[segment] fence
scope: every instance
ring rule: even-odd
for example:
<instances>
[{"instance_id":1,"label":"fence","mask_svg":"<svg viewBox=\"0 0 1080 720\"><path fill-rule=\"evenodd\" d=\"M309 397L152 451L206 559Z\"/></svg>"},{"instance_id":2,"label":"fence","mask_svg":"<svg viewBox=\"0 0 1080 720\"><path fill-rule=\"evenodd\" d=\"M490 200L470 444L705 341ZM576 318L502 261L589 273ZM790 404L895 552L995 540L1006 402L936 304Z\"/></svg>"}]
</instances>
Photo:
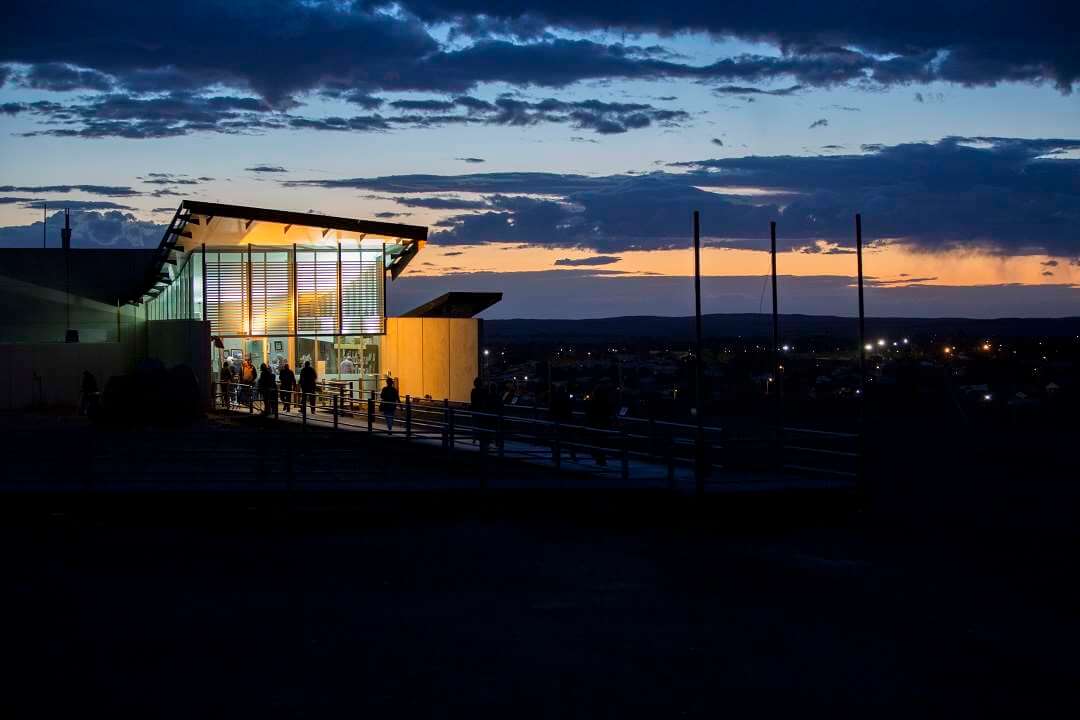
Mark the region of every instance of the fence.
<instances>
[{"instance_id":1,"label":"fence","mask_svg":"<svg viewBox=\"0 0 1080 720\"><path fill-rule=\"evenodd\" d=\"M265 398L254 385L217 383L214 406L226 410L271 416L278 420L285 411L305 425L364 431L397 437L406 442L420 441L439 444L448 453L471 451L485 455L549 463L555 467L600 474L617 474L624 480L647 473L653 476L661 469L669 485L674 486L679 468L707 475L725 467L725 441L723 427L704 426L702 445L697 445L697 425L616 415L605 422L585 423L583 413L572 413L570 423L551 418L544 408L507 406L496 412L477 412L464 404L407 397L389 407L373 395L360 399L338 392L275 391ZM858 434L785 427L777 431L768 467L789 472L857 479L860 469L859 440Z\"/></svg>"}]
</instances>

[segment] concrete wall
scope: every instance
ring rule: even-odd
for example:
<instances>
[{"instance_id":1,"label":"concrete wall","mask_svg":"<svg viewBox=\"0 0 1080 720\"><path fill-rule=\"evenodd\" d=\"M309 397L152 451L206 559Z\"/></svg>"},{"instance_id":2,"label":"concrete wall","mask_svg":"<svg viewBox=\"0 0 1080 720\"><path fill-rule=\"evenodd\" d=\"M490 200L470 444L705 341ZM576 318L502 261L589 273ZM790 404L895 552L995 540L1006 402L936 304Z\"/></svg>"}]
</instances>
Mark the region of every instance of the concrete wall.
<instances>
[{"instance_id":1,"label":"concrete wall","mask_svg":"<svg viewBox=\"0 0 1080 720\"><path fill-rule=\"evenodd\" d=\"M475 319L417 318L387 318L387 332L383 339L380 355L380 375L391 374L399 380L399 393L416 397L430 395L434 400L448 398L453 401L468 402L474 379L479 375L479 343L480 321Z\"/></svg>"},{"instance_id":2,"label":"concrete wall","mask_svg":"<svg viewBox=\"0 0 1080 720\"><path fill-rule=\"evenodd\" d=\"M186 365L194 371L203 390L204 399L208 401L210 396L210 322L195 320L155 320L146 323L146 357L159 360L168 368L178 365Z\"/></svg>"},{"instance_id":3,"label":"concrete wall","mask_svg":"<svg viewBox=\"0 0 1080 720\"><path fill-rule=\"evenodd\" d=\"M134 358L128 347L120 343L35 343L31 344L0 344L0 409L21 409L36 405L65 406L77 406L80 398L81 378L84 369L93 373L101 390L110 377L134 370Z\"/></svg>"}]
</instances>

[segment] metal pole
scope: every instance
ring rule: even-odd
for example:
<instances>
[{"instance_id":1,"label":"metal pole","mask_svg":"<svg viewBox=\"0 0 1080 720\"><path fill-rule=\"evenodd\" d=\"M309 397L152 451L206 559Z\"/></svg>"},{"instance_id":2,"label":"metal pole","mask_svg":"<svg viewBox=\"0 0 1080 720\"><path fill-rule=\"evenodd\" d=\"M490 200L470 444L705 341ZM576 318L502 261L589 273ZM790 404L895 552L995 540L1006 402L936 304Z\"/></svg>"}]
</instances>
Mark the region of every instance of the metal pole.
<instances>
[{"instance_id":1,"label":"metal pole","mask_svg":"<svg viewBox=\"0 0 1080 720\"><path fill-rule=\"evenodd\" d=\"M781 433L782 421L782 369L780 357L780 347L778 303L777 263L776 244L776 221L770 221L771 276L772 286L772 314L773 370L775 394L773 401L774 417L774 442L776 446L774 456L777 465L782 465L781 453L783 445Z\"/></svg>"},{"instance_id":2,"label":"metal pole","mask_svg":"<svg viewBox=\"0 0 1080 720\"><path fill-rule=\"evenodd\" d=\"M859 325L859 360L860 382L860 394L865 398L865 383L866 375L865 366L866 362L865 341L865 323L862 248L862 237L861 214L855 214L856 237L857 273L858 297Z\"/></svg>"},{"instance_id":3,"label":"metal pole","mask_svg":"<svg viewBox=\"0 0 1080 720\"><path fill-rule=\"evenodd\" d=\"M43 202L43 249L47 247L47 203Z\"/></svg>"},{"instance_id":4,"label":"metal pole","mask_svg":"<svg viewBox=\"0 0 1080 720\"><path fill-rule=\"evenodd\" d=\"M701 301L700 248L700 212L695 210L693 214L695 290L695 411L697 430L695 448L695 469L696 491L699 496L704 495L704 478L702 458L704 441L702 394L702 324Z\"/></svg>"},{"instance_id":5,"label":"metal pole","mask_svg":"<svg viewBox=\"0 0 1080 720\"><path fill-rule=\"evenodd\" d=\"M411 396L406 394L405 403L405 434L406 440L410 440L412 433L412 409Z\"/></svg>"}]
</instances>

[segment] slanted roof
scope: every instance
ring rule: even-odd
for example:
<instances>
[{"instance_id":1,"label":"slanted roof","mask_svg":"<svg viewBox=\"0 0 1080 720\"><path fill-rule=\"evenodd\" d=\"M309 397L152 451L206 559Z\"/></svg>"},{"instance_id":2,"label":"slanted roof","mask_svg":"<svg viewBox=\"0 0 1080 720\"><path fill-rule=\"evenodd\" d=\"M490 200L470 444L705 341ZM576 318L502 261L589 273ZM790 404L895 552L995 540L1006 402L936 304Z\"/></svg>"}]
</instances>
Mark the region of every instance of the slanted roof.
<instances>
[{"instance_id":1,"label":"slanted roof","mask_svg":"<svg viewBox=\"0 0 1080 720\"><path fill-rule=\"evenodd\" d=\"M191 215L195 224L203 223L202 230L211 230L213 218L226 218L243 221L244 223L263 222L298 228L312 228L320 230L335 230L352 235L369 236L409 242L425 242L427 238L427 228L423 226L384 222L342 217L227 204L185 200L180 204L180 211Z\"/></svg>"},{"instance_id":2,"label":"slanted roof","mask_svg":"<svg viewBox=\"0 0 1080 720\"><path fill-rule=\"evenodd\" d=\"M503 295L501 292L448 292L414 309L402 314L401 317L458 318L470 318L485 310L501 300Z\"/></svg>"}]
</instances>

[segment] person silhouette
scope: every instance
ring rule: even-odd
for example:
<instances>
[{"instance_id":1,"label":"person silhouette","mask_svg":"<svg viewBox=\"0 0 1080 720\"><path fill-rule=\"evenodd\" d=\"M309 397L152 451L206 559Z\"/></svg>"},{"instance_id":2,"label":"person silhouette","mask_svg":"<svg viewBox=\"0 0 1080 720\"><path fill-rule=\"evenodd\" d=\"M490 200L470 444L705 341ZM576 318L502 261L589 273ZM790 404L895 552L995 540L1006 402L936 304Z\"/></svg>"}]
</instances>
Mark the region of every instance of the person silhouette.
<instances>
[{"instance_id":1,"label":"person silhouette","mask_svg":"<svg viewBox=\"0 0 1080 720\"><path fill-rule=\"evenodd\" d=\"M388 376L386 379L386 383L380 394L380 411L383 415L386 423L388 434L392 434L395 414L400 397L393 378Z\"/></svg>"},{"instance_id":2,"label":"person silhouette","mask_svg":"<svg viewBox=\"0 0 1080 720\"><path fill-rule=\"evenodd\" d=\"M313 415L316 411L316 384L318 376L315 370L311 365L310 361L305 361L300 373L299 384L302 392L301 405L302 410L305 404L309 404Z\"/></svg>"}]
</instances>

